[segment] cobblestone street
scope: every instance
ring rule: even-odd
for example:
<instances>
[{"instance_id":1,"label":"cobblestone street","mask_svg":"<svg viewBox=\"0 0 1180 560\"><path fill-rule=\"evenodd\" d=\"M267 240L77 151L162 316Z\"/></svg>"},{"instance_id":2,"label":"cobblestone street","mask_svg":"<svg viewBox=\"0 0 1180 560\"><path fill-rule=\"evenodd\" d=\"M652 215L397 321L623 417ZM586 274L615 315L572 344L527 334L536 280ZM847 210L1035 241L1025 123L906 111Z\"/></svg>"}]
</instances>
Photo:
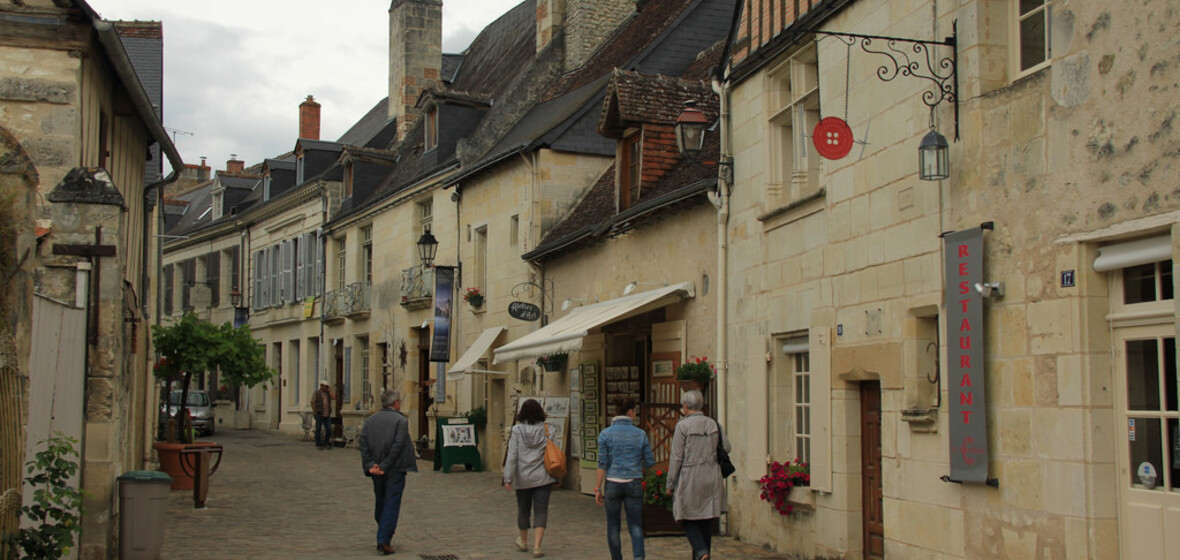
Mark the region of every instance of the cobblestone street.
<instances>
[{"instance_id":1,"label":"cobblestone street","mask_svg":"<svg viewBox=\"0 0 1180 560\"><path fill-rule=\"evenodd\" d=\"M316 450L313 444L288 435L226 429L211 439L225 446L225 456L219 469L212 477L206 509L194 510L191 491L178 490L171 492L162 557L170 560L247 558L346 559L380 556L376 550L371 482L362 475L358 449ZM498 473L456 471L446 474L433 471L430 461L419 461L420 472L409 476L398 530L393 542L397 558L446 560L523 559L532 557L515 550L515 501L511 493L498 486ZM603 511L590 497L565 489L552 495L549 526L542 546L547 558L608 558ZM648 560L689 559L689 547L684 537L651 537L646 540ZM714 538L714 559L777 559L784 558L728 538ZM622 535L625 559L631 559L625 528Z\"/></svg>"}]
</instances>

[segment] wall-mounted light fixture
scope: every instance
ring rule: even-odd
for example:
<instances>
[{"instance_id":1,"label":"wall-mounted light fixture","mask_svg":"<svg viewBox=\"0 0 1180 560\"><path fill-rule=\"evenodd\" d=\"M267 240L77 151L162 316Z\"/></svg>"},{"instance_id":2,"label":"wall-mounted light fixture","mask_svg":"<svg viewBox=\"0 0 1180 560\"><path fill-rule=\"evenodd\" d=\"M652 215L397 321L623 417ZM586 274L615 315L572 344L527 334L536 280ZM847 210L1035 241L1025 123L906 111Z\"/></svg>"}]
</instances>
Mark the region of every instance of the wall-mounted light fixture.
<instances>
[{"instance_id":1,"label":"wall-mounted light fixture","mask_svg":"<svg viewBox=\"0 0 1180 560\"><path fill-rule=\"evenodd\" d=\"M436 256L439 242L431 233L428 225L424 232L420 237L417 242L418 253L423 267L428 269L432 266Z\"/></svg>"},{"instance_id":2,"label":"wall-mounted light fixture","mask_svg":"<svg viewBox=\"0 0 1180 560\"><path fill-rule=\"evenodd\" d=\"M1003 282L987 282L983 283L975 283L974 288L984 299L998 299L1004 297L1005 293L1005 286Z\"/></svg>"},{"instance_id":3,"label":"wall-mounted light fixture","mask_svg":"<svg viewBox=\"0 0 1180 560\"><path fill-rule=\"evenodd\" d=\"M576 303L583 302L591 301L596 304L599 301L595 298L568 298L562 302L561 309L562 311L566 311Z\"/></svg>"},{"instance_id":4,"label":"wall-mounted light fixture","mask_svg":"<svg viewBox=\"0 0 1180 560\"><path fill-rule=\"evenodd\" d=\"M666 287L668 285L667 281L657 282L645 282L633 281L626 285L623 291L623 295L629 295L635 291L639 286L644 285L657 285Z\"/></svg>"},{"instance_id":5,"label":"wall-mounted light fixture","mask_svg":"<svg viewBox=\"0 0 1180 560\"><path fill-rule=\"evenodd\" d=\"M700 152L703 148L705 132L710 123L705 114L696 107L696 101L690 100L685 102L685 107L678 117L674 126L679 152L686 155Z\"/></svg>"}]
</instances>

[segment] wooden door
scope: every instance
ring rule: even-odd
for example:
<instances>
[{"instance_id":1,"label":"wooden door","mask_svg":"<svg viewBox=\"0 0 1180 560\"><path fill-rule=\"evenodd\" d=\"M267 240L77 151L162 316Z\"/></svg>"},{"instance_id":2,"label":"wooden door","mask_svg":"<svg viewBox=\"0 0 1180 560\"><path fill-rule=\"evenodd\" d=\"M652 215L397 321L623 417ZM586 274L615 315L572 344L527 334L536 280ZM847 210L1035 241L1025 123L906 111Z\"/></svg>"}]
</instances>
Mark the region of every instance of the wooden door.
<instances>
[{"instance_id":1,"label":"wooden door","mask_svg":"<svg viewBox=\"0 0 1180 560\"><path fill-rule=\"evenodd\" d=\"M345 361L345 352L343 340L337 340L334 345L335 375L335 380L334 389L336 398L335 407L335 414L333 419L332 428L333 437L339 438L343 438L343 421L341 412L341 408L343 404L343 396L344 378L346 366Z\"/></svg>"},{"instance_id":2,"label":"wooden door","mask_svg":"<svg viewBox=\"0 0 1180 560\"><path fill-rule=\"evenodd\" d=\"M872 560L884 559L883 495L881 472L881 406L880 383L875 381L860 383L861 452L862 464L862 515L864 552L863 559Z\"/></svg>"},{"instance_id":3,"label":"wooden door","mask_svg":"<svg viewBox=\"0 0 1180 560\"><path fill-rule=\"evenodd\" d=\"M418 424L417 437L418 441L424 437L429 438L429 430L428 411L433 403L430 389L432 380L430 376L429 345L429 330L420 330L418 353L418 401L417 418Z\"/></svg>"}]
</instances>

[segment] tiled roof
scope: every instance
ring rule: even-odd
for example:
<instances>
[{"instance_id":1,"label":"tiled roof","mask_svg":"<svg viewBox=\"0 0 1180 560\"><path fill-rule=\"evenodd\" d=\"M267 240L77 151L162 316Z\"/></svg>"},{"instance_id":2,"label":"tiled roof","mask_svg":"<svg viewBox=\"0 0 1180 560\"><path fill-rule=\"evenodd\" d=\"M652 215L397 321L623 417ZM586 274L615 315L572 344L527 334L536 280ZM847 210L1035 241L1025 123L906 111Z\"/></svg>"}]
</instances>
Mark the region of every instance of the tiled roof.
<instances>
[{"instance_id":1,"label":"tiled roof","mask_svg":"<svg viewBox=\"0 0 1180 560\"><path fill-rule=\"evenodd\" d=\"M390 121L388 114L388 98L383 98L347 131L337 139L337 143L352 145L368 145L370 141L382 131Z\"/></svg>"},{"instance_id":2,"label":"tiled roof","mask_svg":"<svg viewBox=\"0 0 1180 560\"><path fill-rule=\"evenodd\" d=\"M527 69L535 54L535 22L536 0L525 0L483 29L463 54L462 64L457 68L453 82L448 89L469 94L478 97L494 98Z\"/></svg>"},{"instance_id":3,"label":"tiled roof","mask_svg":"<svg viewBox=\"0 0 1180 560\"><path fill-rule=\"evenodd\" d=\"M687 101L697 102L697 107L712 121L718 118L716 96L708 83L620 70L616 70L608 87L606 99L603 106L599 128L600 132L612 137L619 137L625 127L640 123L672 125L683 110Z\"/></svg>"}]
</instances>

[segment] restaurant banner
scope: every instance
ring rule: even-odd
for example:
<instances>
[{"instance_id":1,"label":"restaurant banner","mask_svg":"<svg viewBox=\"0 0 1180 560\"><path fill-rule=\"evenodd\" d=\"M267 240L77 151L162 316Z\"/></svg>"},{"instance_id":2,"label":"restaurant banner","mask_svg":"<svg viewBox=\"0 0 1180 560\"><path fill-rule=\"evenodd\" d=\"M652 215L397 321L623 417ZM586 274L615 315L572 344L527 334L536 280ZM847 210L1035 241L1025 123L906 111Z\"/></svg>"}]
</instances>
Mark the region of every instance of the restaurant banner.
<instances>
[{"instance_id":1,"label":"restaurant banner","mask_svg":"<svg viewBox=\"0 0 1180 560\"><path fill-rule=\"evenodd\" d=\"M949 430L950 479L960 482L987 483L989 455L986 422L983 305L983 298L976 288L983 280L983 227L944 234L944 255L946 330L944 339L948 347L948 361L945 380L948 390L950 423Z\"/></svg>"},{"instance_id":2,"label":"restaurant banner","mask_svg":"<svg viewBox=\"0 0 1180 560\"><path fill-rule=\"evenodd\" d=\"M452 311L454 275L455 269L450 267L435 267L434 317L431 341L430 362L450 362L450 331Z\"/></svg>"}]
</instances>

